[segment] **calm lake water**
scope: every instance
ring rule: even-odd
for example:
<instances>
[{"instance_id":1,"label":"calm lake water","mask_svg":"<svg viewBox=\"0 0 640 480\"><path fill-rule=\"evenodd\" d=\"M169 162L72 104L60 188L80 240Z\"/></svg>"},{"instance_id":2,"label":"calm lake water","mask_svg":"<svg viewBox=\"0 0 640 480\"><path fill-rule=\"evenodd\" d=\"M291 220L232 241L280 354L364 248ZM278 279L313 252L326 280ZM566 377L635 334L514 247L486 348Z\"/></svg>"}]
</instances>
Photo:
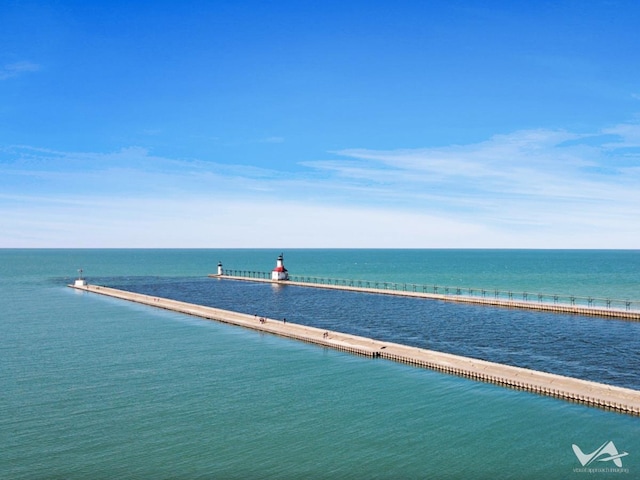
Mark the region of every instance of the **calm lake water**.
<instances>
[{"instance_id":1,"label":"calm lake water","mask_svg":"<svg viewBox=\"0 0 640 480\"><path fill-rule=\"evenodd\" d=\"M0 478L22 479L47 478L323 478L587 478L640 476L640 419L384 361L367 359L192 317L66 289L81 267L90 282L147 291L226 308L260 314L381 338L639 388L639 323L464 306L437 302L207 279L219 260L229 268L270 271L279 252L268 250L0 250L0 389ZM291 273L342 278L468 286L639 299L640 251L377 250L286 250L285 263ZM622 473L582 473L572 443L591 453L610 439L624 453ZM611 462L598 462L596 468L616 468Z\"/></svg>"}]
</instances>

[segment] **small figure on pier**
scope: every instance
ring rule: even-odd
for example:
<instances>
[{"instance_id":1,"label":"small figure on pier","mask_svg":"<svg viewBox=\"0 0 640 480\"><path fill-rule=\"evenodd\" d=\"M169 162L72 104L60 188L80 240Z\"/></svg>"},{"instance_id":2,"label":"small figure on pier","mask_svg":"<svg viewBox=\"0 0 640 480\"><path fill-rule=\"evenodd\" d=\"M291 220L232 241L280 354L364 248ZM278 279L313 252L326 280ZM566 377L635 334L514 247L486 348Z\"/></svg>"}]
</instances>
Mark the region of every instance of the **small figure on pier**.
<instances>
[{"instance_id":1,"label":"small figure on pier","mask_svg":"<svg viewBox=\"0 0 640 480\"><path fill-rule=\"evenodd\" d=\"M272 271L272 275L271 279L277 281L289 280L288 272L283 263L283 254L278 255L276 267Z\"/></svg>"}]
</instances>

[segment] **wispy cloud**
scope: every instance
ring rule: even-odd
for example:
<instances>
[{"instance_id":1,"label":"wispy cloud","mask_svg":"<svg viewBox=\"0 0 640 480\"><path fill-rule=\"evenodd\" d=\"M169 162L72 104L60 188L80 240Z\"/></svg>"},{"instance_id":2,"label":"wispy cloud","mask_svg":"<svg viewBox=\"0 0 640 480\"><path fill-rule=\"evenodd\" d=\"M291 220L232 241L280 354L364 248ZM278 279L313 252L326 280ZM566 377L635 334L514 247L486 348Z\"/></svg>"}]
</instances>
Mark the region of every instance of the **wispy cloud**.
<instances>
[{"instance_id":1,"label":"wispy cloud","mask_svg":"<svg viewBox=\"0 0 640 480\"><path fill-rule=\"evenodd\" d=\"M306 162L308 167L330 172L338 178L348 179L352 182L380 186L412 198L425 194L445 193L443 198L456 202L462 198L479 198L480 203L488 200L502 203L507 198L511 201L554 203L572 200L621 200L625 198L637 198L637 172L624 157L630 152L621 150L635 145L640 139L640 125L621 125L602 132L616 135L619 140L598 145L580 142L592 136L553 131L526 131L497 136L485 142L472 145L429 149L385 151L357 150L344 150L336 153L349 159L345 162L333 161Z\"/></svg>"},{"instance_id":2,"label":"wispy cloud","mask_svg":"<svg viewBox=\"0 0 640 480\"><path fill-rule=\"evenodd\" d=\"M0 149L0 186L5 193L22 193L37 185L38 193L63 195L74 193L79 195L90 194L95 197L126 194L136 197L193 195L202 192L222 194L246 195L254 191L267 191L279 176L278 172L256 166L227 164L203 161L196 159L175 159L154 155L143 147L130 147L109 153L86 152L68 152L25 146L11 146Z\"/></svg>"},{"instance_id":3,"label":"wispy cloud","mask_svg":"<svg viewBox=\"0 0 640 480\"><path fill-rule=\"evenodd\" d=\"M549 238L564 236L564 245L583 243L576 235L602 235L606 231L618 239L610 245L619 244L626 235L626 245L634 244L629 232L640 233L640 229L632 226L640 223L640 154L640 125L624 124L587 135L560 131L534 130L496 136L478 144L427 149L384 151L352 149L335 152L346 159L310 162L305 164L349 185L368 186L376 197L387 204L392 200L406 211L426 211L443 218L452 218L506 232L527 232L537 237L544 233ZM604 139L599 143L594 137Z\"/></svg>"},{"instance_id":4,"label":"wispy cloud","mask_svg":"<svg viewBox=\"0 0 640 480\"><path fill-rule=\"evenodd\" d=\"M0 226L4 232L31 232L34 238L59 238L62 245L70 229L85 227L121 246L212 246L203 239L217 238L215 246L264 246L266 231L270 246L528 247L637 248L640 226L640 125L622 124L587 134L545 130L522 131L496 136L479 143L436 148L391 150L349 149L333 152L331 159L301 162L304 169L286 173L254 165L232 165L192 159L174 159L157 156L143 148L133 147L109 153L65 152L21 146L0 148ZM277 232L271 227L277 219Z\"/></svg>"},{"instance_id":5,"label":"wispy cloud","mask_svg":"<svg viewBox=\"0 0 640 480\"><path fill-rule=\"evenodd\" d=\"M97 198L90 196L78 196L62 201L55 197L17 198L9 206L0 196L0 225L3 229L0 247L22 246L77 247L257 247L343 247L347 245L364 247L387 246L407 247L416 246L414 240L428 238L437 227L439 240L451 246L462 245L460 241L471 231L480 236L485 227L421 213L403 212L387 208L374 208L357 206L312 204L285 199L263 198L260 202L214 195L193 195L188 197L170 198L137 198L129 197ZM407 228L411 227L412 235L401 235Z\"/></svg>"},{"instance_id":6,"label":"wispy cloud","mask_svg":"<svg viewBox=\"0 0 640 480\"><path fill-rule=\"evenodd\" d=\"M39 71L41 69L40 65L27 61L21 61L16 63L6 64L0 69L0 80L6 80L20 75L26 73Z\"/></svg>"},{"instance_id":7,"label":"wispy cloud","mask_svg":"<svg viewBox=\"0 0 640 480\"><path fill-rule=\"evenodd\" d=\"M284 137L276 136L271 136L260 139L258 142L261 143L273 143L275 144L280 143L284 143L285 140Z\"/></svg>"},{"instance_id":8,"label":"wispy cloud","mask_svg":"<svg viewBox=\"0 0 640 480\"><path fill-rule=\"evenodd\" d=\"M615 141L605 144L605 146L614 150L625 147L640 147L640 124L622 124L602 130L604 134L609 134L617 137ZM640 152L634 152L637 154Z\"/></svg>"}]
</instances>

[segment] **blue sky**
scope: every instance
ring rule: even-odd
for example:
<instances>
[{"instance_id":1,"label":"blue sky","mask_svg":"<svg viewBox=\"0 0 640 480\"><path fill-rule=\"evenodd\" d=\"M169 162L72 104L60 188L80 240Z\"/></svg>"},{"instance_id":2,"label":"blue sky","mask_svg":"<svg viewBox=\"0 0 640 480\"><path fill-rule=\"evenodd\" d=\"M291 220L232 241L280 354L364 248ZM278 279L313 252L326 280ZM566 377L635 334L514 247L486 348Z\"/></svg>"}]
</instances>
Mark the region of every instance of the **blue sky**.
<instances>
[{"instance_id":1,"label":"blue sky","mask_svg":"<svg viewBox=\"0 0 640 480\"><path fill-rule=\"evenodd\" d=\"M488 1L184 1L91 1L4 1L0 7L0 247L319 247L640 248L640 3L632 0L536 2Z\"/></svg>"}]
</instances>

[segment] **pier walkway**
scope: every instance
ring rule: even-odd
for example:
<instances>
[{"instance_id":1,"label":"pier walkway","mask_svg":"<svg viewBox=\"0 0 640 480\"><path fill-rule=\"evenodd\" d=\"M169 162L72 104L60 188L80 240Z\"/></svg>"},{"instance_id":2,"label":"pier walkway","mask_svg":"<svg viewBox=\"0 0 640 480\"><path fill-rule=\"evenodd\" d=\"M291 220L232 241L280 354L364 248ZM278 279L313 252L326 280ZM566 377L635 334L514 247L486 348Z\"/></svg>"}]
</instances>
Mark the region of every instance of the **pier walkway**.
<instances>
[{"instance_id":1,"label":"pier walkway","mask_svg":"<svg viewBox=\"0 0 640 480\"><path fill-rule=\"evenodd\" d=\"M292 277L288 280L282 281L271 280L262 272L252 272L253 276L249 275L209 274L211 278L258 282L306 287L400 296L431 299L449 302L468 303L508 308L516 308L561 313L565 313L640 321L640 310L631 309L632 302L627 301L599 299L602 304L596 303L594 299L588 298L584 299L586 304L576 303L576 297L567 297L570 303L563 303L558 301L559 296L543 295L530 295L538 300L529 300L529 294L521 293L521 300L514 296L512 292L502 292L496 292L494 296L486 295L487 291L479 289L464 289L452 287L434 287L438 291L444 291L445 293L429 293L426 286L419 286L412 284L400 284L389 282L375 282L355 280L322 279L299 277ZM624 304L624 307L611 306L613 301L619 304ZM553 302L543 301L544 298L552 298ZM462 290L470 290L471 294L464 294Z\"/></svg>"},{"instance_id":2,"label":"pier walkway","mask_svg":"<svg viewBox=\"0 0 640 480\"><path fill-rule=\"evenodd\" d=\"M361 337L288 322L162 298L94 285L69 285L75 289L99 294L247 328L372 358L381 358L481 381L558 398L633 415L640 416L640 391L496 363Z\"/></svg>"}]
</instances>

